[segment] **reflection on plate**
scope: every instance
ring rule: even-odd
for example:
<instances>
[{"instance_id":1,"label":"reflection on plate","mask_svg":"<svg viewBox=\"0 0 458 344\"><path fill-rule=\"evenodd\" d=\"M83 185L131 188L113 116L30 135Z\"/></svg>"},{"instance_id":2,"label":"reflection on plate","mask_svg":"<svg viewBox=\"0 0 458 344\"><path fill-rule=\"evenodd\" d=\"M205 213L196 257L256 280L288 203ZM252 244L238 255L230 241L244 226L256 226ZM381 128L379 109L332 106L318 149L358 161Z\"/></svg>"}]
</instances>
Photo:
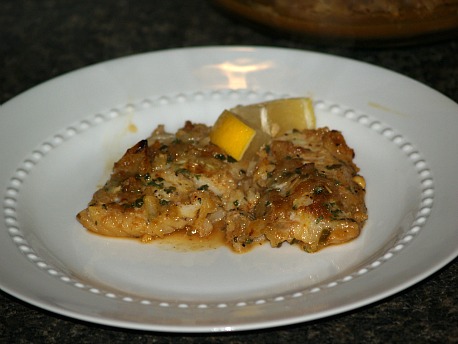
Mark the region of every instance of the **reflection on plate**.
<instances>
[{"instance_id":1,"label":"reflection on plate","mask_svg":"<svg viewBox=\"0 0 458 344\"><path fill-rule=\"evenodd\" d=\"M383 69L331 56L291 50L247 47L221 48L216 47L175 50L141 55L100 64L57 78L17 97L3 106L0 117L1 147L21 136L13 152L2 147L1 186L4 191L0 241L1 289L39 307L76 318L120 327L179 332L231 331L269 327L317 319L368 304L408 287L439 269L456 256L456 218L451 208L457 201L458 189L453 182L458 166L444 157L457 156L451 128L458 126L457 104L418 83ZM223 248L185 252L156 244L144 245L137 242L96 236L85 231L75 220L75 214L85 206L95 188L105 180L113 163L130 145L147 136L156 125L162 123L170 130L175 130L187 120L211 124L224 108L276 98L302 95L314 98L319 125L341 130L357 154L356 161L368 183L367 201L370 218L360 238L348 244L329 248L314 254L307 254L287 245L275 250L265 245L241 256ZM416 127L417 122L428 122L427 126ZM438 114L433 122L429 117L434 111Z\"/></svg>"}]
</instances>

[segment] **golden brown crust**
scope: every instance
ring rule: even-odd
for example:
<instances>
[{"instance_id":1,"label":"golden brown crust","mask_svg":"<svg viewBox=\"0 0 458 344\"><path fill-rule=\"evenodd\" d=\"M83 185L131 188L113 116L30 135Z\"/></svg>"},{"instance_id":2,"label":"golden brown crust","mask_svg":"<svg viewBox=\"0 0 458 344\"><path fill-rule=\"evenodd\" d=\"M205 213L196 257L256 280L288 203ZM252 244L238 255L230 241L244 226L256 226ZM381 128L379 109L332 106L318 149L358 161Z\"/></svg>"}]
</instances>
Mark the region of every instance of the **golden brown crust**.
<instances>
[{"instance_id":1,"label":"golden brown crust","mask_svg":"<svg viewBox=\"0 0 458 344\"><path fill-rule=\"evenodd\" d=\"M208 136L210 128L204 125L188 123L174 135L166 133L160 125L148 140L143 140L128 150L114 166L113 173L106 185L96 192L88 207L77 215L78 220L90 231L108 236L133 237L148 239L161 237L176 231L185 231L190 235L207 236L216 230L224 231L228 246L237 252L245 252L251 245L268 241L275 247L280 246L283 242L296 243L309 252L314 252L326 246L346 242L357 237L367 218L367 212L364 201L365 189L352 179L358 175L358 167L353 163L354 151L347 146L341 133L324 128L299 132L290 132L274 140L262 149L254 160L236 162L209 141Z\"/></svg>"}]
</instances>

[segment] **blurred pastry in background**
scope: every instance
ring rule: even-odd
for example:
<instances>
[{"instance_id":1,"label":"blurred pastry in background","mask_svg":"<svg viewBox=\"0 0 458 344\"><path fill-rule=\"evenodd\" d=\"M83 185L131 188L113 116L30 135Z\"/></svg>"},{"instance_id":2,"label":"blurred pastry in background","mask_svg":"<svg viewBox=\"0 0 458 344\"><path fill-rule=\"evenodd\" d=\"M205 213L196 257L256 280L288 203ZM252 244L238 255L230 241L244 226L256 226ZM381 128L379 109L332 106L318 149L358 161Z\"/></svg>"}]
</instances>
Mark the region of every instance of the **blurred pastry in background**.
<instances>
[{"instance_id":1,"label":"blurred pastry in background","mask_svg":"<svg viewBox=\"0 0 458 344\"><path fill-rule=\"evenodd\" d=\"M458 31L458 0L337 0L214 0L218 5L240 18L286 33L293 33L319 40L326 39L334 43L342 40L371 44L385 44L396 45L425 43L457 35Z\"/></svg>"}]
</instances>

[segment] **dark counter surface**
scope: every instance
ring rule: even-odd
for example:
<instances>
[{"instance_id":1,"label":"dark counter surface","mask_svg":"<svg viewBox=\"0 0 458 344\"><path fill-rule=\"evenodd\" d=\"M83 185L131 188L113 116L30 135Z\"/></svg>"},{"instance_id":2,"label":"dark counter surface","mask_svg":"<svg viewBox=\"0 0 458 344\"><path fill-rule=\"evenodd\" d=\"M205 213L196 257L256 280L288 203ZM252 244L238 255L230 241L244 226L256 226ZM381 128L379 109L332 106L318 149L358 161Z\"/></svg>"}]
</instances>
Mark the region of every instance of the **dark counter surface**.
<instances>
[{"instance_id":1,"label":"dark counter surface","mask_svg":"<svg viewBox=\"0 0 458 344\"><path fill-rule=\"evenodd\" d=\"M2 0L0 4L0 47L1 51L0 86L0 103L4 103L18 94L51 78L91 64L119 57L171 48L216 45L257 45L294 48L329 53L364 61L396 71L426 84L458 102L458 39L454 38L432 44L406 47L364 48L353 46L323 46L309 43L303 38L282 36L238 22L205 0L172 1L118 0ZM458 343L458 309L457 284L458 265L456 260L415 286L374 304L343 314L320 320L278 328L245 332L217 334L172 334L127 330L91 324L57 315L29 305L0 291L0 343L113 343L118 342L141 343L267 343L294 342L321 343L361 342L376 343Z\"/></svg>"}]
</instances>

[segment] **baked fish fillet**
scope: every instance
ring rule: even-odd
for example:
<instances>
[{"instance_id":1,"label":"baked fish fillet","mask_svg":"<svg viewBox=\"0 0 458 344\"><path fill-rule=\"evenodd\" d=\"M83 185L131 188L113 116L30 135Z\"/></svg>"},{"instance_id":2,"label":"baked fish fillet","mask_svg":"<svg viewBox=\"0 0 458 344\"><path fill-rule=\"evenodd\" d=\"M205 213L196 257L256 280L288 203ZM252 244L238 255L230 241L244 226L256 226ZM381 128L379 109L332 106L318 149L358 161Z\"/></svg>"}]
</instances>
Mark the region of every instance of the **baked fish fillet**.
<instances>
[{"instance_id":1,"label":"baked fish fillet","mask_svg":"<svg viewBox=\"0 0 458 344\"><path fill-rule=\"evenodd\" d=\"M194 124L188 121L176 134L166 133L163 126L159 126L147 140L141 141L128 150L114 166L112 175L105 185L95 193L87 208L78 213L77 218L84 227L93 232L103 235L117 237L133 237L148 241L163 237L176 231L185 231L190 235L206 237L214 231L223 231L228 245L236 252L245 252L255 245L268 241L274 248L284 243L297 244L308 252L314 252L328 245L339 244L357 238L368 216L364 200L365 186L353 161L354 153L347 145L341 133L324 128L320 129L288 132L262 148L252 161L235 161L209 140L210 127L202 124Z\"/></svg>"}]
</instances>

